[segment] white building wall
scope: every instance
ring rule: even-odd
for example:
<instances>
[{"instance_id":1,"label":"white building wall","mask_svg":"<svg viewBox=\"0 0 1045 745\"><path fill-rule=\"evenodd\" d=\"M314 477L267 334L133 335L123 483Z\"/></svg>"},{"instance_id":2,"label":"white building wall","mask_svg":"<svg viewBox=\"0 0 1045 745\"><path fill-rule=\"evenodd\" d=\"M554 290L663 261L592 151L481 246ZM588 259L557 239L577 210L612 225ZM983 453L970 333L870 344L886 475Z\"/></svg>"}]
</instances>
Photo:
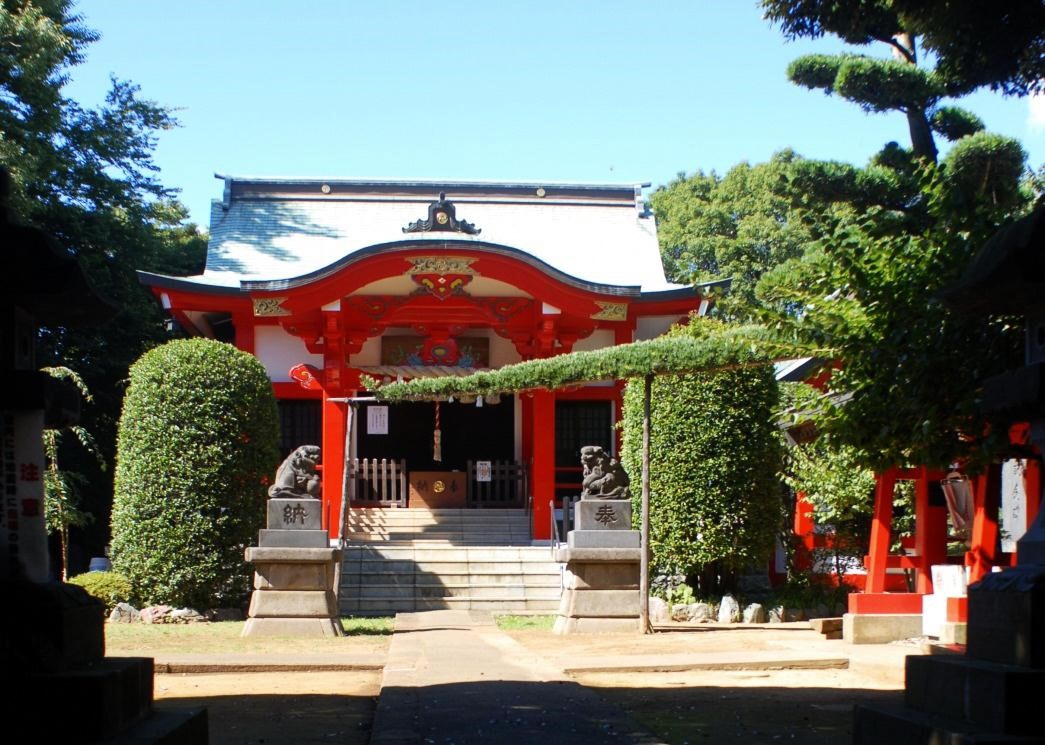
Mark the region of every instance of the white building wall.
<instances>
[{"instance_id":1,"label":"white building wall","mask_svg":"<svg viewBox=\"0 0 1045 745\"><path fill-rule=\"evenodd\" d=\"M322 356L308 352L303 340L286 332L280 325L256 326L254 331L255 355L263 364L272 382L290 382L289 368L301 363L311 364L322 370L323 364Z\"/></svg>"},{"instance_id":2,"label":"white building wall","mask_svg":"<svg viewBox=\"0 0 1045 745\"><path fill-rule=\"evenodd\" d=\"M653 339L665 333L683 314L676 314L664 316L655 316L641 317L637 319L635 337L635 341L639 341Z\"/></svg>"},{"instance_id":3,"label":"white building wall","mask_svg":"<svg viewBox=\"0 0 1045 745\"><path fill-rule=\"evenodd\" d=\"M576 342L573 347L573 351L590 351L614 346L615 334L613 330L607 329L597 329L589 336Z\"/></svg>"}]
</instances>

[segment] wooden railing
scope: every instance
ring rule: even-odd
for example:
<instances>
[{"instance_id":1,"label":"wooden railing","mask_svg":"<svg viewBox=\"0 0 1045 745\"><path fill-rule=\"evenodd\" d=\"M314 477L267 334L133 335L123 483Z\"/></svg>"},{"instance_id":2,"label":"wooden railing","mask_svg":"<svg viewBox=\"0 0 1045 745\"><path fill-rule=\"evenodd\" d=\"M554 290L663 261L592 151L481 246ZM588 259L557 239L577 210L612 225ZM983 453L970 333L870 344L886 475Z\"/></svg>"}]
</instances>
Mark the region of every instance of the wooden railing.
<instances>
[{"instance_id":1,"label":"wooden railing","mask_svg":"<svg viewBox=\"0 0 1045 745\"><path fill-rule=\"evenodd\" d=\"M525 465L511 461L492 461L490 465L490 481L478 481L477 461L467 461L467 502L469 507L479 508L490 507L525 507L528 491L528 471Z\"/></svg>"},{"instance_id":2,"label":"wooden railing","mask_svg":"<svg viewBox=\"0 0 1045 745\"><path fill-rule=\"evenodd\" d=\"M362 507L406 507L408 494L407 473L405 460L371 459L354 459L348 462L348 486L350 505Z\"/></svg>"}]
</instances>

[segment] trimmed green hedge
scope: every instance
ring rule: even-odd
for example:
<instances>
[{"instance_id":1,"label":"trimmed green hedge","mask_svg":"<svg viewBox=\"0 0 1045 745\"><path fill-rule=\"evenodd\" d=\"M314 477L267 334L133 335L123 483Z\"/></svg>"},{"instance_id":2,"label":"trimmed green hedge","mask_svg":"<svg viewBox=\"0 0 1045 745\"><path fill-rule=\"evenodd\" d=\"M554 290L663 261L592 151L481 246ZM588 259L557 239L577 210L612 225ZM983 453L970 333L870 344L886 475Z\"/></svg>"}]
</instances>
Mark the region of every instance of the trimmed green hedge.
<instances>
[{"instance_id":1,"label":"trimmed green hedge","mask_svg":"<svg viewBox=\"0 0 1045 745\"><path fill-rule=\"evenodd\" d=\"M650 537L653 574L683 574L700 595L728 589L733 573L768 560L782 517L781 485L776 475L780 466L781 450L774 422L778 391L771 364L713 373L655 377L651 400ZM624 407L624 441L622 460L636 488L640 479L644 381L632 380L626 389ZM677 342L700 329L674 328L668 338ZM639 514L637 487L635 515Z\"/></svg>"},{"instance_id":2,"label":"trimmed green hedge","mask_svg":"<svg viewBox=\"0 0 1045 745\"><path fill-rule=\"evenodd\" d=\"M105 606L106 613L110 612L117 603L123 602L134 603L134 593L131 581L124 575L118 572L108 571L95 571L75 576L69 579L68 583L82 587L87 593L101 601Z\"/></svg>"},{"instance_id":3,"label":"trimmed green hedge","mask_svg":"<svg viewBox=\"0 0 1045 745\"><path fill-rule=\"evenodd\" d=\"M775 340L771 332L760 326L729 326L704 318L693 318L686 336L665 337L607 348L568 354L518 363L461 377L421 378L407 382L382 385L374 378L366 378L363 384L381 399L391 401L443 398L453 395L502 393L543 388L550 389L587 382L628 379L653 374L688 371L712 371L763 363L771 360L810 354Z\"/></svg>"},{"instance_id":4,"label":"trimmed green hedge","mask_svg":"<svg viewBox=\"0 0 1045 745\"><path fill-rule=\"evenodd\" d=\"M129 577L142 601L200 608L237 603L247 591L249 573L242 556L264 522L266 486L278 464L278 415L269 379L258 359L227 344L204 339L176 340L144 354L132 367L119 428L112 523L112 555L114 567Z\"/></svg>"}]
</instances>

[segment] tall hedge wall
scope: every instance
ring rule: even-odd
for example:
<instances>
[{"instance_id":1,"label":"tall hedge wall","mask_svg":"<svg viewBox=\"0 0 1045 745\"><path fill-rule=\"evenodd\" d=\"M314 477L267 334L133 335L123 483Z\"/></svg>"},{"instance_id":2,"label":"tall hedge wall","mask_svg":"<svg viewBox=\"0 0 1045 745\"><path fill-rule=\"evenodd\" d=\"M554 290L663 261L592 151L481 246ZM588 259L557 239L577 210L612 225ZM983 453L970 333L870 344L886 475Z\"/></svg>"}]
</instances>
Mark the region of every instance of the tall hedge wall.
<instances>
[{"instance_id":1,"label":"tall hedge wall","mask_svg":"<svg viewBox=\"0 0 1045 745\"><path fill-rule=\"evenodd\" d=\"M665 375L654 378L651 411L651 526L652 569L656 573L685 575L691 585L709 593L729 589L734 572L768 559L783 514L777 472L780 466L781 450L773 421L778 392L771 364L702 375ZM640 482L643 408L643 380L631 380L625 393L623 462L637 493ZM681 327L671 333L677 336L695 332Z\"/></svg>"},{"instance_id":2,"label":"tall hedge wall","mask_svg":"<svg viewBox=\"0 0 1045 745\"><path fill-rule=\"evenodd\" d=\"M237 603L248 589L248 573L242 555L263 523L267 484L278 465L278 415L270 383L260 361L228 344L202 339L172 341L143 355L132 367L119 427L112 522L112 557L115 568L129 577L145 602L202 607Z\"/></svg>"}]
</instances>

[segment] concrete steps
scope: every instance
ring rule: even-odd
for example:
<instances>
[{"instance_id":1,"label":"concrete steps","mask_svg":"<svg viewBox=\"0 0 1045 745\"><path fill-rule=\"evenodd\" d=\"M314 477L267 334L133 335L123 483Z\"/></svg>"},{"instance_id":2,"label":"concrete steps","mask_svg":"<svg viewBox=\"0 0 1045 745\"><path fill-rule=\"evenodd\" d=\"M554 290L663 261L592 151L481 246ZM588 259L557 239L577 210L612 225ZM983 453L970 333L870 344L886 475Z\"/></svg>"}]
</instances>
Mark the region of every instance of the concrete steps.
<instances>
[{"instance_id":1,"label":"concrete steps","mask_svg":"<svg viewBox=\"0 0 1045 745\"><path fill-rule=\"evenodd\" d=\"M557 609L561 590L561 567L552 558L548 547L530 546L529 517L524 510L434 510L418 509L390 510L366 509L351 517L343 560L339 592L339 610L344 615L389 615L398 612L433 610L541 611L552 612Z\"/></svg>"},{"instance_id":2,"label":"concrete steps","mask_svg":"<svg viewBox=\"0 0 1045 745\"><path fill-rule=\"evenodd\" d=\"M475 510L471 509L429 509L421 508L399 509L366 508L349 510L345 534L346 541L352 543L366 543L396 541L439 541L451 544L486 545L530 545L530 519L526 510L518 509Z\"/></svg>"}]
</instances>

